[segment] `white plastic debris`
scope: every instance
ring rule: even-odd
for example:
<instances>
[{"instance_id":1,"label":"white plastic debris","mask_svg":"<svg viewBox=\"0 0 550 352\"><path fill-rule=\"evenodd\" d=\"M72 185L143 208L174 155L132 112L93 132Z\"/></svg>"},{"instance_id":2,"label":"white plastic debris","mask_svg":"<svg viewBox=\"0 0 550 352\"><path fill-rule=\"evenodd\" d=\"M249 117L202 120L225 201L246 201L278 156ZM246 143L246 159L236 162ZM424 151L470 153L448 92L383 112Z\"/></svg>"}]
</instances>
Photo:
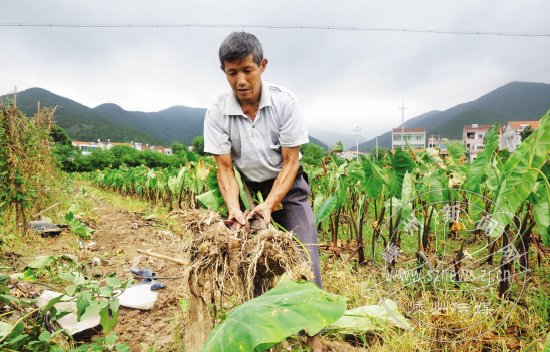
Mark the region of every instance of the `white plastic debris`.
<instances>
[{"instance_id":1,"label":"white plastic debris","mask_svg":"<svg viewBox=\"0 0 550 352\"><path fill-rule=\"evenodd\" d=\"M124 290L124 291L118 298L121 306L143 310L150 310L153 306L157 299L158 292L154 291L151 291L151 284L141 284L132 286Z\"/></svg>"},{"instance_id":2,"label":"white plastic debris","mask_svg":"<svg viewBox=\"0 0 550 352\"><path fill-rule=\"evenodd\" d=\"M54 306L58 312L65 311L71 312L69 314L64 316L58 320L59 325L69 333L72 335L98 326L100 322L100 318L99 314L93 316L85 320L77 321L77 308L75 302L58 302ZM38 298L37 303L36 303L38 307L42 307L48 304L53 299L61 295L61 293L49 290L45 290ZM68 296L66 296L62 299L67 300L72 298Z\"/></svg>"}]
</instances>

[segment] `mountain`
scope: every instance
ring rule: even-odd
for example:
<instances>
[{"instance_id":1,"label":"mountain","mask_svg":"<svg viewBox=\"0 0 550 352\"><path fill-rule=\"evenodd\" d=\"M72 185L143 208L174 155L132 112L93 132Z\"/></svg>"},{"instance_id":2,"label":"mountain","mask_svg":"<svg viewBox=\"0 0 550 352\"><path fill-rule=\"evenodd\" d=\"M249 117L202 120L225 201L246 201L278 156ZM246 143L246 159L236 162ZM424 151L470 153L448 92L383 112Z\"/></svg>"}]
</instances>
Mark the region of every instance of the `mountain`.
<instances>
[{"instance_id":1,"label":"mountain","mask_svg":"<svg viewBox=\"0 0 550 352\"><path fill-rule=\"evenodd\" d=\"M65 129L73 139L89 141L95 141L96 139L128 140L138 140L150 143L158 143L159 141L131 125L123 125L110 120L109 118L98 114L90 108L72 100L55 94L41 88L31 88L17 93L17 107L28 116L33 116L36 112L38 100L42 107L57 107L54 119L58 125ZM2 96L2 100L13 99L11 95Z\"/></svg>"},{"instance_id":2,"label":"mountain","mask_svg":"<svg viewBox=\"0 0 550 352\"><path fill-rule=\"evenodd\" d=\"M328 150L329 148L329 146L320 140L310 135L309 136L309 142L313 144L315 144L321 146L324 150Z\"/></svg>"},{"instance_id":3,"label":"mountain","mask_svg":"<svg viewBox=\"0 0 550 352\"><path fill-rule=\"evenodd\" d=\"M146 132L148 136L156 140L162 141L162 144L168 145L174 142L181 142L189 145L194 137L203 133L203 125L206 109L202 108L194 108L183 106L174 106L164 110L155 112L126 111L116 104L108 103L97 106L91 110L113 122L127 126L132 126L138 130Z\"/></svg>"},{"instance_id":4,"label":"mountain","mask_svg":"<svg viewBox=\"0 0 550 352\"><path fill-rule=\"evenodd\" d=\"M349 134L340 133L338 132L325 130L317 128L309 128L309 131L319 139L325 143L329 146L334 146L338 141L342 142L345 149L355 149L356 145L356 139L355 135ZM362 143L366 141L364 137L359 136L359 143Z\"/></svg>"},{"instance_id":5,"label":"mountain","mask_svg":"<svg viewBox=\"0 0 550 352\"><path fill-rule=\"evenodd\" d=\"M461 104L444 111L432 111L410 119L405 122L405 128L425 128L427 136L434 134L453 139L461 139L463 126L474 123L485 124L504 123L511 120L537 120L550 108L550 84L522 82L511 82L471 102ZM378 136L378 146L391 148L391 131ZM369 150L375 146L375 138L359 145L361 151Z\"/></svg>"},{"instance_id":6,"label":"mountain","mask_svg":"<svg viewBox=\"0 0 550 352\"><path fill-rule=\"evenodd\" d=\"M58 107L54 118L57 124L66 130L72 139L85 141L108 140L122 142L137 141L145 143L168 146L174 142L179 142L189 145L194 137L203 134L203 126L206 109L183 106L175 106L156 112L128 111L113 103L107 103L91 108L70 99L60 96L41 88L31 88L17 93L17 107L29 117L35 114L38 100L42 106ZM310 136L310 142L317 144L327 150L327 145L315 138ZM2 99L12 99L12 95L4 95Z\"/></svg>"}]
</instances>

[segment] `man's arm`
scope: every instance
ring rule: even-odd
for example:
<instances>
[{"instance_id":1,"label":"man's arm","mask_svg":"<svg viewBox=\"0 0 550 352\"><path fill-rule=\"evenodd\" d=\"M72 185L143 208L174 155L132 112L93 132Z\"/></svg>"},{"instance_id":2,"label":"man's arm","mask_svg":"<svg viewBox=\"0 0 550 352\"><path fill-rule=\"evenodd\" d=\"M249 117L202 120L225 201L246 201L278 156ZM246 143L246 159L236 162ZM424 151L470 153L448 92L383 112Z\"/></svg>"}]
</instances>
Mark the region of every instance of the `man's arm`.
<instances>
[{"instance_id":1,"label":"man's arm","mask_svg":"<svg viewBox=\"0 0 550 352\"><path fill-rule=\"evenodd\" d=\"M299 154L300 146L294 147L281 147L281 150L283 162L283 166L274 182L273 186L268 196L263 203L259 205L250 212L247 218L249 218L255 213L259 215L268 223L270 222L271 214L276 208L287 194L294 183L299 166Z\"/></svg>"},{"instance_id":2,"label":"man's arm","mask_svg":"<svg viewBox=\"0 0 550 352\"><path fill-rule=\"evenodd\" d=\"M218 182L221 193L228 209L229 219L237 221L240 225L245 226L245 218L240 208L239 197L239 187L235 178L232 163L231 154L225 154L223 155L214 155L218 166L217 177Z\"/></svg>"}]
</instances>

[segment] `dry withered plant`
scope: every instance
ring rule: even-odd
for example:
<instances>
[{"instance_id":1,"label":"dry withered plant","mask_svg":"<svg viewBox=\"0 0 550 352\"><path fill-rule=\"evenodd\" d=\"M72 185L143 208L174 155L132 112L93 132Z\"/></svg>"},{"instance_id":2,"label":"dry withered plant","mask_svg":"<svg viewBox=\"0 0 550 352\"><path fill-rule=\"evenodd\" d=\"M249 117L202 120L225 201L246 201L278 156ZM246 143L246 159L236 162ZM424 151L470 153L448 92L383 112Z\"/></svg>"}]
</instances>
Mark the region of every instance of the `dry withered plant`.
<instances>
[{"instance_id":1,"label":"dry withered plant","mask_svg":"<svg viewBox=\"0 0 550 352\"><path fill-rule=\"evenodd\" d=\"M51 191L57 177L58 172L51 154L50 131L53 124L53 116L56 108L41 108L38 103L36 114L31 118L26 117L16 106L16 95L12 103L0 102L0 191L2 195L0 201L0 217L15 216L15 223L19 226L25 223L29 212L39 210L43 204L48 204L52 195Z\"/></svg>"}]
</instances>

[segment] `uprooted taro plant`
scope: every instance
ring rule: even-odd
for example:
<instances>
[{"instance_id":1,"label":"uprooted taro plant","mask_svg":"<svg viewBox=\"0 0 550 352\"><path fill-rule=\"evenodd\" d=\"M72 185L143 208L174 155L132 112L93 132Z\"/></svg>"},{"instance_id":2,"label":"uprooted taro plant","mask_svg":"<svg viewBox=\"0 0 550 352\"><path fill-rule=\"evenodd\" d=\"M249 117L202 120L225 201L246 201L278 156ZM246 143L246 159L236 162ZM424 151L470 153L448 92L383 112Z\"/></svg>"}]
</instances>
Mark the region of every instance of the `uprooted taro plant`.
<instances>
[{"instance_id":1,"label":"uprooted taro plant","mask_svg":"<svg viewBox=\"0 0 550 352\"><path fill-rule=\"evenodd\" d=\"M189 321L186 333L187 346L201 346L217 317L223 314L215 309L224 309L232 298L234 304L240 304L256 296L273 287L277 278L285 273L295 280L312 278L311 270L301 245L290 233L268 228L260 221L254 221L248 225L239 229L229 228L219 214L210 211L190 210L178 211L179 217L191 237L185 251L189 264L186 275L190 296ZM212 307L213 311L207 308Z\"/></svg>"}]
</instances>

